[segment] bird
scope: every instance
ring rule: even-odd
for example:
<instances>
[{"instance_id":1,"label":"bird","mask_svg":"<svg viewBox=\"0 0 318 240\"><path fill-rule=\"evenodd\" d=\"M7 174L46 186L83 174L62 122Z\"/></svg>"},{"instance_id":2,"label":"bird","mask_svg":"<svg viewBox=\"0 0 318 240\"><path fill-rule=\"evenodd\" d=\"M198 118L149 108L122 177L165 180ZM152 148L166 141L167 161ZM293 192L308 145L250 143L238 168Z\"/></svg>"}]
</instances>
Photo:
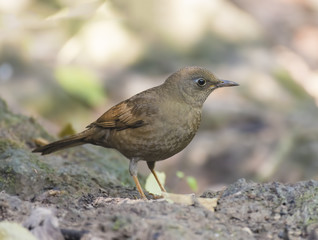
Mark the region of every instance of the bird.
<instances>
[{"instance_id":1,"label":"bird","mask_svg":"<svg viewBox=\"0 0 318 240\"><path fill-rule=\"evenodd\" d=\"M34 149L33 152L39 152L43 155L67 148L89 143L103 147L116 149L129 160L129 172L133 179L141 198L145 200L147 199L139 182L137 174L138 171L137 166L139 161L146 161L149 169L154 176L162 192L166 192L165 188L160 182L154 169L156 162L169 158L184 149L191 141L194 137L199 127L201 120L202 107L208 96L215 90L222 87L239 86L236 82L226 80L218 79L215 75L205 68L194 66L182 68L172 74L160 85L141 92L128 99L123 101L112 107L98 118L98 119L87 126L85 130L79 133Z\"/></svg>"}]
</instances>

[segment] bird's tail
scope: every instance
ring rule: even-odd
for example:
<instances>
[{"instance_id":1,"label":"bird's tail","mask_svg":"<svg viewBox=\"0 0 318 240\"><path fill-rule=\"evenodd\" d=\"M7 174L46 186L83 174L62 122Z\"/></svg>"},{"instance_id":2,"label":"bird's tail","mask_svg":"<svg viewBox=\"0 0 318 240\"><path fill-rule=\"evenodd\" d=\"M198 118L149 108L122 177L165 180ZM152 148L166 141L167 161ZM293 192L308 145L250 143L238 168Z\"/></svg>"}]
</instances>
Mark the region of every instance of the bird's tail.
<instances>
[{"instance_id":1,"label":"bird's tail","mask_svg":"<svg viewBox=\"0 0 318 240\"><path fill-rule=\"evenodd\" d=\"M84 131L84 132L77 134L74 135L61 140L56 141L43 146L37 148L32 151L33 152L39 152L43 155L49 154L56 151L80 145L87 143L86 141L85 143L85 139L89 134L89 130Z\"/></svg>"}]
</instances>

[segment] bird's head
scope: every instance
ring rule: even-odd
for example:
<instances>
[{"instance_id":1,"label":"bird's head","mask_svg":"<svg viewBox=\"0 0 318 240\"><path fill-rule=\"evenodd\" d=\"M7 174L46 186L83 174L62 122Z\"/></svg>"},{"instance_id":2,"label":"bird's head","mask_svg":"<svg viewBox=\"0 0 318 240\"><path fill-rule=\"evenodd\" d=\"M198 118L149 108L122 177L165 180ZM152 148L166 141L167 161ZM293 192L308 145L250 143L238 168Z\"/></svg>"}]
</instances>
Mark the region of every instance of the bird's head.
<instances>
[{"instance_id":1,"label":"bird's head","mask_svg":"<svg viewBox=\"0 0 318 240\"><path fill-rule=\"evenodd\" d=\"M199 67L185 67L174 73L166 80L164 84L168 86L174 93L178 95L179 99L181 99L192 105L201 107L211 92L218 88L225 87L236 86L240 85L232 81L217 79L211 72L206 69Z\"/></svg>"}]
</instances>

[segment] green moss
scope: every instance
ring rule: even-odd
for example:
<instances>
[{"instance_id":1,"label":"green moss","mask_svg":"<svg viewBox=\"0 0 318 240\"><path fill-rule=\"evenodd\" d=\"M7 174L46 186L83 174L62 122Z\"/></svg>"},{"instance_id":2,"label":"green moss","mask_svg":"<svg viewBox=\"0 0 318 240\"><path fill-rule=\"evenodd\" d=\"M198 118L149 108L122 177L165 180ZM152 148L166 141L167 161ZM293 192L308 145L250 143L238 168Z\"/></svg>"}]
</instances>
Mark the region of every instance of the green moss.
<instances>
[{"instance_id":1,"label":"green moss","mask_svg":"<svg viewBox=\"0 0 318 240\"><path fill-rule=\"evenodd\" d=\"M1 117L3 113L8 112L8 110L6 102L2 99L0 97L0 117Z\"/></svg>"},{"instance_id":2,"label":"green moss","mask_svg":"<svg viewBox=\"0 0 318 240\"><path fill-rule=\"evenodd\" d=\"M14 192L16 181L16 175L12 167L6 167L2 169L0 169L0 188L1 190L5 189L8 193L10 193Z\"/></svg>"},{"instance_id":3,"label":"green moss","mask_svg":"<svg viewBox=\"0 0 318 240\"><path fill-rule=\"evenodd\" d=\"M0 159L3 159L9 156L11 151L11 154L14 149L19 149L24 146L22 144L18 142L8 138L4 139L5 138L0 138Z\"/></svg>"},{"instance_id":4,"label":"green moss","mask_svg":"<svg viewBox=\"0 0 318 240\"><path fill-rule=\"evenodd\" d=\"M318 207L318 188L316 187L315 187L306 192L297 198L296 199L296 208L302 209L304 220L304 225L308 226L314 223L318 223L318 217L317 213Z\"/></svg>"},{"instance_id":5,"label":"green moss","mask_svg":"<svg viewBox=\"0 0 318 240\"><path fill-rule=\"evenodd\" d=\"M42 193L42 192L53 188L66 191L68 197L79 197L83 194L94 191L98 191L99 187L106 188L110 184L118 185L122 182L131 186L134 184L128 172L128 162L123 156L113 151L100 148L88 147L79 147L56 153L47 157L36 154L30 152L34 145L33 139L40 137L44 138L50 141L53 138L32 118L27 117L11 113L7 108L5 103L0 98L0 183L1 189L13 194L18 194L23 198L29 198Z\"/></svg>"},{"instance_id":6,"label":"green moss","mask_svg":"<svg viewBox=\"0 0 318 240\"><path fill-rule=\"evenodd\" d=\"M284 69L280 69L276 70L276 72L272 73L277 80L292 96L295 97L299 99L309 99L309 95L308 94L303 87L296 83L290 74Z\"/></svg>"},{"instance_id":7,"label":"green moss","mask_svg":"<svg viewBox=\"0 0 318 240\"><path fill-rule=\"evenodd\" d=\"M51 174L55 173L54 169L48 165L48 164L44 162L39 160L39 159L31 157L30 160L30 162L37 166L39 168L36 170L40 170L46 173L47 174Z\"/></svg>"},{"instance_id":8,"label":"green moss","mask_svg":"<svg viewBox=\"0 0 318 240\"><path fill-rule=\"evenodd\" d=\"M115 216L114 219L114 223L112 227L112 228L114 231L118 231L118 230L122 229L129 224L130 221L128 221L130 220L120 216Z\"/></svg>"}]
</instances>

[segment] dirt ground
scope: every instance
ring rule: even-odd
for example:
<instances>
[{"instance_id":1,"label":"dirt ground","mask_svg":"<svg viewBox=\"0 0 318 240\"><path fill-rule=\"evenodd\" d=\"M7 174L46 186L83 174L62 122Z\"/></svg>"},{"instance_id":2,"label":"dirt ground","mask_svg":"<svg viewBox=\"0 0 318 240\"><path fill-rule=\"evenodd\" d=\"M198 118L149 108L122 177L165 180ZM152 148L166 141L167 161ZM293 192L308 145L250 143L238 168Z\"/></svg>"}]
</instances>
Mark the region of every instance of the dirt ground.
<instances>
[{"instance_id":1,"label":"dirt ground","mask_svg":"<svg viewBox=\"0 0 318 240\"><path fill-rule=\"evenodd\" d=\"M136 199L137 192L134 188L114 187L94 193L86 194L78 198L70 198L57 191L50 191L42 194L41 198L31 201L23 201L17 196L12 196L3 192L0 195L0 214L1 220L12 221L23 223L30 221L31 212L40 207L52 209L52 216L56 215L60 226L54 230L59 233L60 229L65 239L317 239L317 222L318 182L312 181L302 182L290 185L285 185L278 183L259 184L241 179L221 192L205 192L202 197L210 198L219 197L218 204L214 212L198 204L189 205L170 203L163 199L145 201ZM34 219L44 218L41 225L33 219L32 230L42 228L45 233L48 224L43 224L43 221L51 221L49 216L40 214ZM118 193L122 198L115 197ZM55 236L51 231L50 236Z\"/></svg>"}]
</instances>

